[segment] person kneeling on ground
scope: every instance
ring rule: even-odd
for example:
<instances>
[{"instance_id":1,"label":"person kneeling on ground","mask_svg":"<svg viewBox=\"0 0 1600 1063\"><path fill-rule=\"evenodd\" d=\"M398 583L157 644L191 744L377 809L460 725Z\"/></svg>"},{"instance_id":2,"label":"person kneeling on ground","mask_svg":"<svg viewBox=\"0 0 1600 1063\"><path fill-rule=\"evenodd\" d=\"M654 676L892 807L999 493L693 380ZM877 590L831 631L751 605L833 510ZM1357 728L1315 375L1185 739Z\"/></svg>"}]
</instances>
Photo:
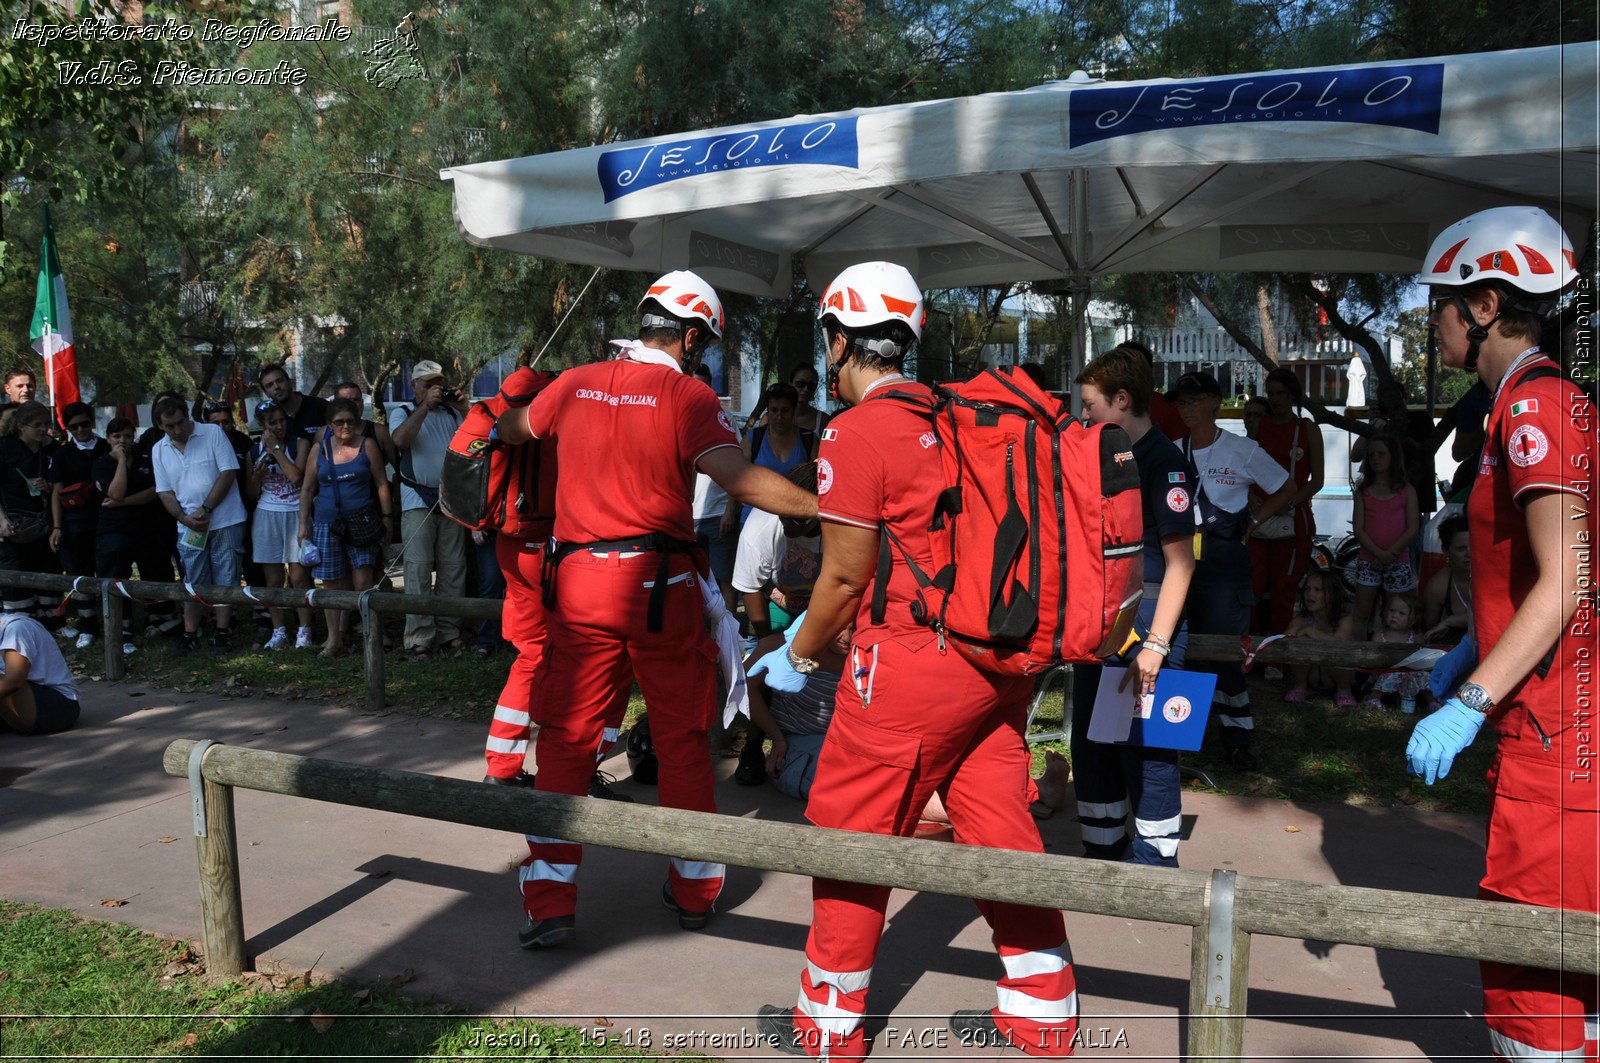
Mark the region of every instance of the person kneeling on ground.
<instances>
[{"instance_id":1,"label":"person kneeling on ground","mask_svg":"<svg viewBox=\"0 0 1600 1063\"><path fill-rule=\"evenodd\" d=\"M0 729L8 728L24 735L52 734L73 728L81 715L74 678L57 644L42 624L28 616L8 615L0 619Z\"/></svg>"}]
</instances>

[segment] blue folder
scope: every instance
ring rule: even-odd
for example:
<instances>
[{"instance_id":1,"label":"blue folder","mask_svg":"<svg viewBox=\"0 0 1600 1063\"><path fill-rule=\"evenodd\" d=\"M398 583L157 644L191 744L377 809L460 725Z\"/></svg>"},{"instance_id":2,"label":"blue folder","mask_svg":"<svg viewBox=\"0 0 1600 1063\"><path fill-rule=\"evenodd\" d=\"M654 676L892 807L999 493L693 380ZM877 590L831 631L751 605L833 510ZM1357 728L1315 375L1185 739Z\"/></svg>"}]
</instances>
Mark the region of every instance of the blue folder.
<instances>
[{"instance_id":1,"label":"blue folder","mask_svg":"<svg viewBox=\"0 0 1600 1063\"><path fill-rule=\"evenodd\" d=\"M1164 668L1159 673L1154 693L1148 702L1148 716L1142 711L1132 711L1133 696L1127 692L1116 692L1115 687L1124 669L1108 666L1102 672L1102 690L1092 710L1097 713L1109 711L1117 715L1133 712L1127 738L1114 744L1194 751L1199 749L1204 735L1216 683L1215 674Z\"/></svg>"}]
</instances>

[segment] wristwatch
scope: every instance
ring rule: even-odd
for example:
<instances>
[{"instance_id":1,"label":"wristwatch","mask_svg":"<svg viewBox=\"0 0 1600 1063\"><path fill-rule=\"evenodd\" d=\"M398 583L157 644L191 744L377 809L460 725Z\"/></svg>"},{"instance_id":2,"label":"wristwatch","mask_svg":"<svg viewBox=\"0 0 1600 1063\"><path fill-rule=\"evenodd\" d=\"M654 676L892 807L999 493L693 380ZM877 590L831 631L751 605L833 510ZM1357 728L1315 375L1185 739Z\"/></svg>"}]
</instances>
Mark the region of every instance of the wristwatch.
<instances>
[{"instance_id":1,"label":"wristwatch","mask_svg":"<svg viewBox=\"0 0 1600 1063\"><path fill-rule=\"evenodd\" d=\"M787 659L796 672L802 675L808 675L817 669L820 663L816 660L797 656L791 645L786 648Z\"/></svg>"},{"instance_id":2,"label":"wristwatch","mask_svg":"<svg viewBox=\"0 0 1600 1063\"><path fill-rule=\"evenodd\" d=\"M1479 684L1468 682L1457 689L1456 696L1465 706L1483 715L1487 715L1492 709L1495 703L1485 688Z\"/></svg>"}]
</instances>

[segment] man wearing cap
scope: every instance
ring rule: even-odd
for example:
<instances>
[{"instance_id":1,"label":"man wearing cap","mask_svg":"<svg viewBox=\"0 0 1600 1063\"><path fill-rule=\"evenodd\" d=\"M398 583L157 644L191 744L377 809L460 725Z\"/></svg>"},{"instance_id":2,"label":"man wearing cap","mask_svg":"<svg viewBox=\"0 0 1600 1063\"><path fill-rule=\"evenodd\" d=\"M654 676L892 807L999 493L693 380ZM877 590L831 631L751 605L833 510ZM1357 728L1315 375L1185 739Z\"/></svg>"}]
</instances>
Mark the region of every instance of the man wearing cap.
<instances>
[{"instance_id":1,"label":"man wearing cap","mask_svg":"<svg viewBox=\"0 0 1600 1063\"><path fill-rule=\"evenodd\" d=\"M1294 489L1286 471L1253 440L1221 430L1216 420L1223 396L1219 384L1209 373L1198 372L1182 375L1167 395L1176 404L1189 433L1181 447L1197 473L1194 511L1197 519L1196 566L1188 600L1190 630L1194 634L1223 634L1236 639L1247 634L1254 599L1251 560L1246 542L1254 529L1286 507ZM1243 672L1239 662L1195 662L1193 668L1218 674L1212 709L1233 769L1252 772L1257 765L1250 747L1255 723ZM1249 492L1253 486L1268 496L1254 517L1249 512Z\"/></svg>"},{"instance_id":2,"label":"man wearing cap","mask_svg":"<svg viewBox=\"0 0 1600 1063\"><path fill-rule=\"evenodd\" d=\"M465 395L445 384L442 365L428 359L417 363L411 372L414 405L398 405L390 411L388 420L393 445L400 450L400 466L405 592L458 597L464 595L466 575L465 529L444 515L437 505L439 478L444 456L467 407ZM437 648L453 655L462 649L458 619L409 614L405 624L404 649L415 657L426 657Z\"/></svg>"}]
</instances>

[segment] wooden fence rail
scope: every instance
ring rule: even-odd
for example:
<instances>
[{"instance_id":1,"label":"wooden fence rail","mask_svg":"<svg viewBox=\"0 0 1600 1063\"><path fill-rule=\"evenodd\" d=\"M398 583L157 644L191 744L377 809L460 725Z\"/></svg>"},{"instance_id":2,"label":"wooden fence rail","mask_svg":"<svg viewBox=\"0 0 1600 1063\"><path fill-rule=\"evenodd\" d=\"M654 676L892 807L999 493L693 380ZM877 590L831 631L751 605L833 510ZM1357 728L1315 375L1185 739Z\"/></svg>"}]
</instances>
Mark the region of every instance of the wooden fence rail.
<instances>
[{"instance_id":1,"label":"wooden fence rail","mask_svg":"<svg viewBox=\"0 0 1600 1063\"><path fill-rule=\"evenodd\" d=\"M231 796L236 787L481 827L758 869L1193 927L1187 1059L1243 1060L1251 935L1260 934L1520 964L1584 974L1600 974L1600 915L1415 893L1243 876L1230 872L1152 868L1053 855L991 849L541 793L372 766L182 739L166 747L163 765L169 775L189 778L206 803L196 811L204 941L209 975L224 979L238 975L247 962Z\"/></svg>"}]
</instances>

